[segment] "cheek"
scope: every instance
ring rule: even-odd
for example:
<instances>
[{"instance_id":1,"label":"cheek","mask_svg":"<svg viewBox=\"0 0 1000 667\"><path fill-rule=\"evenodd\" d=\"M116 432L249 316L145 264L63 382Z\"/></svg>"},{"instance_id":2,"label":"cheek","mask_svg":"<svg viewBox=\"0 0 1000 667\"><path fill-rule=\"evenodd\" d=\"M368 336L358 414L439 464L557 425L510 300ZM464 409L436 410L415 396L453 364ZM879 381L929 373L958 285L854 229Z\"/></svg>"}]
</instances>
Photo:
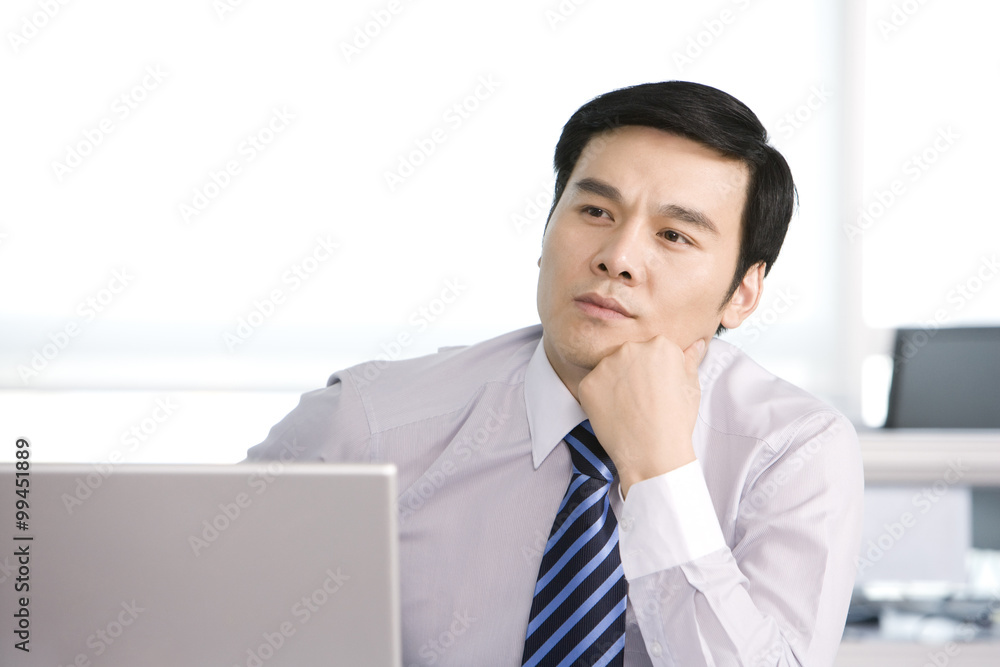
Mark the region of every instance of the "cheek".
<instances>
[{"instance_id":1,"label":"cheek","mask_svg":"<svg viewBox=\"0 0 1000 667\"><path fill-rule=\"evenodd\" d=\"M549 293L556 293L565 286L573 259L570 252L566 250L569 246L558 236L551 236L546 238L542 250L539 279L547 284Z\"/></svg>"},{"instance_id":2,"label":"cheek","mask_svg":"<svg viewBox=\"0 0 1000 667\"><path fill-rule=\"evenodd\" d=\"M679 292L688 295L688 300L695 302L701 302L707 299L716 303L726 291L731 281L735 269L736 261L735 256L730 260L728 253L704 253L699 255L692 254L691 260L684 265L682 269L675 272L674 277Z\"/></svg>"},{"instance_id":3,"label":"cheek","mask_svg":"<svg viewBox=\"0 0 1000 667\"><path fill-rule=\"evenodd\" d=\"M551 252L547 244L543 248L539 271L537 294L537 307L543 322L551 312L553 304L560 289L559 272L555 254Z\"/></svg>"},{"instance_id":4,"label":"cheek","mask_svg":"<svg viewBox=\"0 0 1000 667\"><path fill-rule=\"evenodd\" d=\"M713 318L717 313L719 304L725 291L725 287L718 287L719 277L711 273L698 274L686 273L669 281L659 283L653 301L658 305L656 321L661 328L675 330L688 326L698 327L705 322Z\"/></svg>"}]
</instances>

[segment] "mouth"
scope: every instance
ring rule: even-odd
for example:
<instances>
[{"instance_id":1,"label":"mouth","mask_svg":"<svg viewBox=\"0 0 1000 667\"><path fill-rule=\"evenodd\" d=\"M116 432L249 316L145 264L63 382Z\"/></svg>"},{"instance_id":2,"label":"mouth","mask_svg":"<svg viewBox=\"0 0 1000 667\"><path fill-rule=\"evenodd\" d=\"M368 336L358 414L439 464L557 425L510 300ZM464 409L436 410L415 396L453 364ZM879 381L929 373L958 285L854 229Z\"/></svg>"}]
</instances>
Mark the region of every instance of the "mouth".
<instances>
[{"instance_id":1,"label":"mouth","mask_svg":"<svg viewBox=\"0 0 1000 667\"><path fill-rule=\"evenodd\" d=\"M595 293L588 293L577 297L574 301L577 306L587 314L600 319L623 319L635 317L630 312L615 299L608 297L603 297Z\"/></svg>"}]
</instances>

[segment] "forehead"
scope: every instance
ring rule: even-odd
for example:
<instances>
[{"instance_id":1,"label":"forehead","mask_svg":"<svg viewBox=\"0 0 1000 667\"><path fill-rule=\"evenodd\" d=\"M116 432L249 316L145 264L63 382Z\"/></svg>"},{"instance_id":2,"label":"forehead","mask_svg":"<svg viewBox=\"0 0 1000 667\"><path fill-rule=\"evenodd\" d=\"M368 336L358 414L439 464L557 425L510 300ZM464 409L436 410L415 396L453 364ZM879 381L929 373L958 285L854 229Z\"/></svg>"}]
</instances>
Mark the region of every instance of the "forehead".
<instances>
[{"instance_id":1,"label":"forehead","mask_svg":"<svg viewBox=\"0 0 1000 667\"><path fill-rule=\"evenodd\" d=\"M692 197L733 199L738 197L741 211L749 183L749 169L742 161L721 154L714 149L693 140L657 129L643 126L624 126L592 136L581 152L568 182L569 189L581 178L596 177L608 181L628 196L630 188L634 197L644 194L648 196L677 197L685 193Z\"/></svg>"}]
</instances>

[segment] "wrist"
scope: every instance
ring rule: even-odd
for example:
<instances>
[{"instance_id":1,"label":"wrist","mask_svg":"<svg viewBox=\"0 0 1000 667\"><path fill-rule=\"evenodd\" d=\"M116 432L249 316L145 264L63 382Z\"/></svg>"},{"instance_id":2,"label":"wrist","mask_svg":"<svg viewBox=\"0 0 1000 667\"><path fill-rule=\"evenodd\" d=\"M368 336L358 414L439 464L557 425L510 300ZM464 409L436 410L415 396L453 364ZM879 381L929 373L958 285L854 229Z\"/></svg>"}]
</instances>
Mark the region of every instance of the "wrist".
<instances>
[{"instance_id":1,"label":"wrist","mask_svg":"<svg viewBox=\"0 0 1000 667\"><path fill-rule=\"evenodd\" d=\"M689 440L681 444L673 447L664 447L654 452L650 456L634 457L620 465L616 462L618 471L622 497L626 496L632 485L673 471L696 460L693 446Z\"/></svg>"}]
</instances>

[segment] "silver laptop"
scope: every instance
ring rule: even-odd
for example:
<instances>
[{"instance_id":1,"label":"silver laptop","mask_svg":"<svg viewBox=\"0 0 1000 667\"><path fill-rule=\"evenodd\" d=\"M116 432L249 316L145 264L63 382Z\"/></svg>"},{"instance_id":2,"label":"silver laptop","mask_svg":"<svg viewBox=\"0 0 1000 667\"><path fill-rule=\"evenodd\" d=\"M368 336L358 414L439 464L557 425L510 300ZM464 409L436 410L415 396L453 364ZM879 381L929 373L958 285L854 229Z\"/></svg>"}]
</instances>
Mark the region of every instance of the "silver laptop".
<instances>
[{"instance_id":1,"label":"silver laptop","mask_svg":"<svg viewBox=\"0 0 1000 667\"><path fill-rule=\"evenodd\" d=\"M32 464L28 476L17 477L14 464L0 464L0 654L0 666L208 667L349 666L397 667L401 664L395 474L393 466L284 463L227 465L144 465Z\"/></svg>"}]
</instances>

